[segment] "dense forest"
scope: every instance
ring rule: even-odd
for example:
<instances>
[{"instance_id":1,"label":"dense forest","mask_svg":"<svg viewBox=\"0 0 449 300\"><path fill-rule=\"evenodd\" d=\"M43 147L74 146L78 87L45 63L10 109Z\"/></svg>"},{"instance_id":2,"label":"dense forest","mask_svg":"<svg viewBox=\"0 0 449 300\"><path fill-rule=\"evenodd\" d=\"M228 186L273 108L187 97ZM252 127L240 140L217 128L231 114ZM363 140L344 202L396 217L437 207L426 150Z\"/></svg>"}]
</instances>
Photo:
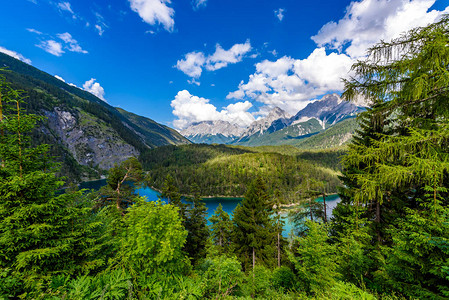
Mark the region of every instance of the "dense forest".
<instances>
[{"instance_id":1,"label":"dense forest","mask_svg":"<svg viewBox=\"0 0 449 300\"><path fill-rule=\"evenodd\" d=\"M277 147L265 148L253 148L218 145L194 144L196 145L169 146L161 147L146 152L141 155L144 169L148 171L147 184L160 190L167 175L172 176L182 194L188 194L190 186L194 183L198 184L202 196L228 196L241 197L246 192L246 188L256 175L263 176L270 194L277 193L284 203L290 203L300 200L308 186L320 184L320 191L326 193L337 193L337 187L342 186L338 177L340 157L346 152L333 150L325 151L311 151L292 152L288 155L275 152Z\"/></svg>"},{"instance_id":2,"label":"dense forest","mask_svg":"<svg viewBox=\"0 0 449 300\"><path fill-rule=\"evenodd\" d=\"M302 154L302 158L266 152L253 153L241 148L214 147L168 148L158 155L168 169L172 163L182 166L176 155L180 155L187 166L243 156L265 171L249 173L242 202L235 210L232 218L219 206L207 225L199 182L189 182L189 205L181 201L180 187L172 174L166 174L161 187L165 201L149 202L135 195L134 187L145 181L142 164L133 157L109 169L107 185L97 192L80 191L73 187L61 194L56 192L65 183L54 173L59 169L48 154L49 147L45 144L33 145L31 133L42 117L24 112L23 94L13 88L1 77L0 87L0 298L5 299L409 299L449 299L449 125L449 18L445 17L440 22L413 30L390 42L381 42L369 50L367 59L354 64L354 78L345 82L345 98L350 99L362 94L371 101L371 107L358 117L359 127L342 162L342 200L328 221L316 204L291 212L298 215L295 233L287 240L281 236L280 199L268 186L267 169L284 160L288 161L284 167L314 158L315 153ZM161 162L145 157L146 167L152 168ZM240 168L237 159L232 167ZM311 213L311 219L301 217ZM181 189L188 189L184 181Z\"/></svg>"}]
</instances>

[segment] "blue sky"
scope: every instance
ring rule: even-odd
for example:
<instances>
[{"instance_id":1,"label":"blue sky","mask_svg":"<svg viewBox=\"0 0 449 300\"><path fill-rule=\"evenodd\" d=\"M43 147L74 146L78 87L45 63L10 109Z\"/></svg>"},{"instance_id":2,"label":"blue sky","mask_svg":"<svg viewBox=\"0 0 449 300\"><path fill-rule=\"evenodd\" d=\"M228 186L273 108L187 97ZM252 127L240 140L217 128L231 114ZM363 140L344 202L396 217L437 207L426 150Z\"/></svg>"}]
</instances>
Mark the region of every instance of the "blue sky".
<instances>
[{"instance_id":1,"label":"blue sky","mask_svg":"<svg viewBox=\"0 0 449 300\"><path fill-rule=\"evenodd\" d=\"M244 126L265 115L276 105L293 114L311 101L331 92L340 92L342 88L340 78L347 76L352 62L363 57L367 48L381 39L388 40L409 29L436 21L444 13L449 13L448 2L443 0L361 0L357 1L239 0L16 0L2 1L0 13L0 50L79 87L92 92L110 104L153 119L164 124L181 129L193 122L207 120L224 120Z\"/></svg>"}]
</instances>

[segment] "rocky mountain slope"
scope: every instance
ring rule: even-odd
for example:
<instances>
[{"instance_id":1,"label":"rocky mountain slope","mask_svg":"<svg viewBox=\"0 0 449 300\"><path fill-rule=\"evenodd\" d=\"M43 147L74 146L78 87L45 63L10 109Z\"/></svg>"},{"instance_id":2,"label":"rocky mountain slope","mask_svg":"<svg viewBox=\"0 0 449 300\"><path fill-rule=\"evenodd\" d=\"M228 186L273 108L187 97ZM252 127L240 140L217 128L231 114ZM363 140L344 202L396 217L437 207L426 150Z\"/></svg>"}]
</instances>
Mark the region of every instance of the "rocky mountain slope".
<instances>
[{"instance_id":1,"label":"rocky mountain slope","mask_svg":"<svg viewBox=\"0 0 449 300\"><path fill-rule=\"evenodd\" d=\"M70 85L50 75L0 52L0 66L6 69L0 72L11 84L13 88L23 90L27 96L25 107L29 112L48 117L33 134L33 142L38 143L46 143L51 145L51 154L56 155L62 166L62 174L68 176L70 181L77 181L97 177L109 168L131 156L136 156L152 148L165 145L172 145L187 144L191 142L174 130L151 120L110 106L104 101L85 91Z\"/></svg>"},{"instance_id":2,"label":"rocky mountain slope","mask_svg":"<svg viewBox=\"0 0 449 300\"><path fill-rule=\"evenodd\" d=\"M243 129L234 124L226 121L204 121L198 122L192 124L187 128L181 131L182 135L191 141L198 144L200 143L213 144L215 143L220 144L225 144L229 143L233 141L237 138L242 135Z\"/></svg>"},{"instance_id":3,"label":"rocky mountain slope","mask_svg":"<svg viewBox=\"0 0 449 300\"><path fill-rule=\"evenodd\" d=\"M294 145L298 144L300 140L306 139L314 135L326 130L336 124L348 118L356 116L358 112L364 110L364 108L358 107L350 102L344 101L336 94L330 94L317 101L311 103L301 110L294 116L288 119L281 118L272 122L271 128L275 127L276 130L269 130L258 136L253 136L247 139L240 139L234 142L236 144L249 146L272 145Z\"/></svg>"},{"instance_id":4,"label":"rocky mountain slope","mask_svg":"<svg viewBox=\"0 0 449 300\"><path fill-rule=\"evenodd\" d=\"M301 123L313 118L320 121L323 129L340 121L350 116L356 115L362 109L349 102L342 100L339 95L335 94L324 95L323 99L313 102L309 104L303 109L298 112L294 117L290 119L290 125Z\"/></svg>"},{"instance_id":5,"label":"rocky mountain slope","mask_svg":"<svg viewBox=\"0 0 449 300\"><path fill-rule=\"evenodd\" d=\"M355 117L351 117L344 120L333 125L327 129L311 136L307 138L297 140L291 144L298 148L303 149L325 149L338 147L346 145L350 141L352 137L356 132L359 126Z\"/></svg>"},{"instance_id":6,"label":"rocky mountain slope","mask_svg":"<svg viewBox=\"0 0 449 300\"><path fill-rule=\"evenodd\" d=\"M235 144L249 144L249 142L262 136L279 130L287 126L288 126L289 120L292 116L283 110L278 107L273 108L269 114L265 117L252 123L243 133L238 139L233 142Z\"/></svg>"},{"instance_id":7,"label":"rocky mountain slope","mask_svg":"<svg viewBox=\"0 0 449 300\"><path fill-rule=\"evenodd\" d=\"M356 116L359 112L364 110L364 108L342 100L339 95L335 94L326 95L321 99L308 104L305 108L299 111L295 116L291 116L280 108L276 107L266 117L254 122L239 135L237 130L230 134L228 127L224 126L218 121L207 121L193 124L181 133L195 143L218 143L251 146L274 145L296 145L301 141L326 130L344 120ZM349 136L351 133L344 132ZM341 127L336 127L335 131Z\"/></svg>"}]
</instances>

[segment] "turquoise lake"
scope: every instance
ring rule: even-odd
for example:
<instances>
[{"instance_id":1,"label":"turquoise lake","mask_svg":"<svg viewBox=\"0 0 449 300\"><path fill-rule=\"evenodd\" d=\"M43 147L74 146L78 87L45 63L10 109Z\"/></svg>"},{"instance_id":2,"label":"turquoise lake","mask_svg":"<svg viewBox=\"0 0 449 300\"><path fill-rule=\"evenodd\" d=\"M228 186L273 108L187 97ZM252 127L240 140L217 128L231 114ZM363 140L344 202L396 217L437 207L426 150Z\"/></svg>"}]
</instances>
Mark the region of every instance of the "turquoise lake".
<instances>
[{"instance_id":1,"label":"turquoise lake","mask_svg":"<svg viewBox=\"0 0 449 300\"><path fill-rule=\"evenodd\" d=\"M205 198L204 201L206 205L207 209L207 220L212 215L220 203L222 204L224 210L232 217L233 211L236 207L241 201L241 198ZM160 199L160 193L148 187L144 187L136 190L139 195L146 197L150 201L156 201ZM328 219L330 219L332 215L332 211L340 201L340 197L337 195L331 195L326 197L327 215ZM84 182L80 184L80 188L93 189L97 190L98 189L106 184L106 180L98 180L94 181ZM285 224L283 232L283 236L287 237L292 229L292 225L285 214L283 217ZM320 197L314 201L322 202L324 198Z\"/></svg>"}]
</instances>

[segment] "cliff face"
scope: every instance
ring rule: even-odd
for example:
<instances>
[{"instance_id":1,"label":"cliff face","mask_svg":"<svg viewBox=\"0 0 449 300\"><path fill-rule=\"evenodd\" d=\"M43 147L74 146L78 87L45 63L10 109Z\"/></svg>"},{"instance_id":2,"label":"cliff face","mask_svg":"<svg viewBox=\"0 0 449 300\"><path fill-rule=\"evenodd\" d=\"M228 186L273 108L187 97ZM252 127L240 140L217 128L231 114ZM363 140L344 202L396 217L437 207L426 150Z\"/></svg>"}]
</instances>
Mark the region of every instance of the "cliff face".
<instances>
[{"instance_id":1,"label":"cliff face","mask_svg":"<svg viewBox=\"0 0 449 300\"><path fill-rule=\"evenodd\" d=\"M123 141L117 132L108 126L104 121L97 118L93 115L79 110L72 112L55 107L53 111L45 111L45 114L48 119L48 127L56 134L58 138L69 151L77 162L83 166L96 167L103 170L109 169L116 163L123 161L132 156L139 156L139 150Z\"/></svg>"}]
</instances>

